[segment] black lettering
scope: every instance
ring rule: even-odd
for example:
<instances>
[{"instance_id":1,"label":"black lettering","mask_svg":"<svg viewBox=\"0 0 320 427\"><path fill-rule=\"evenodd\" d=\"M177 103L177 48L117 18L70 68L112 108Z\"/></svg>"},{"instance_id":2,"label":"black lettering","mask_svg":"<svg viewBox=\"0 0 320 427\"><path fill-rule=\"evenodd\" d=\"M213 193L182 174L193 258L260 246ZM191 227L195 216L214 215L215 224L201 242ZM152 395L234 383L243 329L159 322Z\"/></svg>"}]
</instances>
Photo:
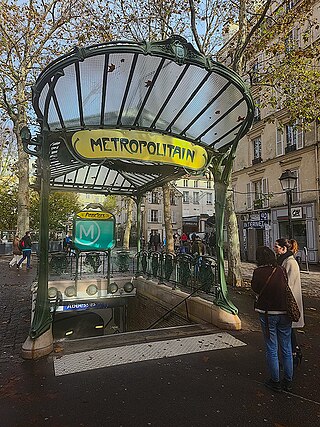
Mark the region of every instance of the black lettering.
<instances>
[{"instance_id":1,"label":"black lettering","mask_svg":"<svg viewBox=\"0 0 320 427\"><path fill-rule=\"evenodd\" d=\"M102 146L101 139L99 138L96 140L95 140L91 138L90 139L91 149L94 153L95 149L95 147L99 147L100 149L101 152L102 150Z\"/></svg>"},{"instance_id":2,"label":"black lettering","mask_svg":"<svg viewBox=\"0 0 320 427\"><path fill-rule=\"evenodd\" d=\"M186 158L187 161L189 156L191 158L191 162L195 161L194 160L195 152L194 150L187 149L187 153Z\"/></svg>"},{"instance_id":3,"label":"black lettering","mask_svg":"<svg viewBox=\"0 0 320 427\"><path fill-rule=\"evenodd\" d=\"M104 151L112 151L111 148L107 148L108 142L109 142L109 138L103 137L102 139L103 147Z\"/></svg>"},{"instance_id":4,"label":"black lettering","mask_svg":"<svg viewBox=\"0 0 320 427\"><path fill-rule=\"evenodd\" d=\"M120 138L120 143L121 151L123 151L123 149L130 153L130 151L129 151L127 146L129 142L130 141L126 138Z\"/></svg>"},{"instance_id":5,"label":"black lettering","mask_svg":"<svg viewBox=\"0 0 320 427\"><path fill-rule=\"evenodd\" d=\"M181 148L178 146L177 146L174 148L173 155L171 156L175 157L173 156L178 155L180 160L181 158Z\"/></svg>"},{"instance_id":6,"label":"black lettering","mask_svg":"<svg viewBox=\"0 0 320 427\"><path fill-rule=\"evenodd\" d=\"M149 154L154 155L156 151L156 144L154 142L150 141L149 143L148 141L147 149L149 153Z\"/></svg>"},{"instance_id":7,"label":"black lettering","mask_svg":"<svg viewBox=\"0 0 320 427\"><path fill-rule=\"evenodd\" d=\"M169 144L167 146L169 150L169 156L172 157L172 153L175 147L173 146L175 145Z\"/></svg>"},{"instance_id":8,"label":"black lettering","mask_svg":"<svg viewBox=\"0 0 320 427\"><path fill-rule=\"evenodd\" d=\"M137 153L139 147L138 142L137 140L130 140L130 149L132 153Z\"/></svg>"},{"instance_id":9,"label":"black lettering","mask_svg":"<svg viewBox=\"0 0 320 427\"><path fill-rule=\"evenodd\" d=\"M111 138L111 140L114 144L114 150L117 151L118 151L117 145L118 147L119 138Z\"/></svg>"},{"instance_id":10,"label":"black lettering","mask_svg":"<svg viewBox=\"0 0 320 427\"><path fill-rule=\"evenodd\" d=\"M143 148L147 146L147 142L143 140L140 140L139 142L140 154L142 154Z\"/></svg>"}]
</instances>

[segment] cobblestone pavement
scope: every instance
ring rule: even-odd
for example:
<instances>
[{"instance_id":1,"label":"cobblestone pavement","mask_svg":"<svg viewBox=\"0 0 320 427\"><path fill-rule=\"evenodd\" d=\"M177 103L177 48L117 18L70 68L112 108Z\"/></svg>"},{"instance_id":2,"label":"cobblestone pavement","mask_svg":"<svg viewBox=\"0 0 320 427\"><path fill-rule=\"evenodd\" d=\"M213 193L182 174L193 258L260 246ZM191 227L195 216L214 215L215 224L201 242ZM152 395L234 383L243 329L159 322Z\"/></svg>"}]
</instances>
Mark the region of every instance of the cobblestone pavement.
<instances>
[{"instance_id":1,"label":"cobblestone pavement","mask_svg":"<svg viewBox=\"0 0 320 427\"><path fill-rule=\"evenodd\" d=\"M309 273L302 269L301 271L301 275L302 291L304 296L320 298L320 270L319 266L315 266L311 265ZM246 286L249 286L253 271L256 266L254 263L248 263L242 262L242 271L243 277L246 282Z\"/></svg>"}]
</instances>

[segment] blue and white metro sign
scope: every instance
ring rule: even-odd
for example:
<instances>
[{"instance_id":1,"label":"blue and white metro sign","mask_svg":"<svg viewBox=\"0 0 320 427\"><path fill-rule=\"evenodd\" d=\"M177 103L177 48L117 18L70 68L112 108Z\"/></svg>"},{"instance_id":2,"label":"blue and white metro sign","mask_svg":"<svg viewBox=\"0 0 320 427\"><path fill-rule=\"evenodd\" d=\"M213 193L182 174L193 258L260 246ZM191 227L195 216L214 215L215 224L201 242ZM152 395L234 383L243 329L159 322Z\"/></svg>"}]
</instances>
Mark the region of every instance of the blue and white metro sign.
<instances>
[{"instance_id":1,"label":"blue and white metro sign","mask_svg":"<svg viewBox=\"0 0 320 427\"><path fill-rule=\"evenodd\" d=\"M115 245L115 218L110 212L82 211L75 214L73 231L74 235L74 243L76 248L81 251L102 251L112 249Z\"/></svg>"}]
</instances>

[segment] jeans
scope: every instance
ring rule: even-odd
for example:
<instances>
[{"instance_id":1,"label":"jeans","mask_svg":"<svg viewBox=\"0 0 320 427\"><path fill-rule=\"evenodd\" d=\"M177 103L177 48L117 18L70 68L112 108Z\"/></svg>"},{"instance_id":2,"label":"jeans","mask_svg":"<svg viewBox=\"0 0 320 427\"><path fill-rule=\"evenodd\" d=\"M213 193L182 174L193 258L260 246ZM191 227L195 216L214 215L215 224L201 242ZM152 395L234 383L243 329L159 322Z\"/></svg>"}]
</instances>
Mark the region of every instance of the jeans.
<instances>
[{"instance_id":1,"label":"jeans","mask_svg":"<svg viewBox=\"0 0 320 427\"><path fill-rule=\"evenodd\" d=\"M260 321L264 337L266 349L266 354L267 364L270 374L272 380L277 382L280 380L278 350L278 344L281 352L284 372L284 379L288 381L292 381L293 375L293 364L291 340L291 330L292 322L285 314L273 315L268 315L269 337L267 333L266 316L265 314L259 314Z\"/></svg>"},{"instance_id":2,"label":"jeans","mask_svg":"<svg viewBox=\"0 0 320 427\"><path fill-rule=\"evenodd\" d=\"M23 249L22 252L23 256L18 263L17 265L19 268L21 264L26 258L27 260L27 268L30 268L31 258L31 249Z\"/></svg>"}]
</instances>

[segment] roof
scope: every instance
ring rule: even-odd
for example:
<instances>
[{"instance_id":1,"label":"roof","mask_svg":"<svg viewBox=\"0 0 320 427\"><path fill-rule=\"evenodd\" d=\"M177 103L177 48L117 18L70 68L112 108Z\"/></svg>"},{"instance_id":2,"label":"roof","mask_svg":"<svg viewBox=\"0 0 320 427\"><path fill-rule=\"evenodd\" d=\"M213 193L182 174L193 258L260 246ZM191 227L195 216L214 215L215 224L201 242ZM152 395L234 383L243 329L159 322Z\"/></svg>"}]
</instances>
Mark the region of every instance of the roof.
<instances>
[{"instance_id":1,"label":"roof","mask_svg":"<svg viewBox=\"0 0 320 427\"><path fill-rule=\"evenodd\" d=\"M187 173L203 173L212 157L224 151L244 135L252 124L254 105L248 89L236 73L197 51L179 35L160 42L137 42L118 41L80 48L58 58L46 67L39 76L33 88L33 105L42 131L38 137L25 142L25 151L41 157L48 155L50 162L50 187L54 190L66 190L90 193L138 195L171 180L175 180Z\"/></svg>"}]
</instances>

